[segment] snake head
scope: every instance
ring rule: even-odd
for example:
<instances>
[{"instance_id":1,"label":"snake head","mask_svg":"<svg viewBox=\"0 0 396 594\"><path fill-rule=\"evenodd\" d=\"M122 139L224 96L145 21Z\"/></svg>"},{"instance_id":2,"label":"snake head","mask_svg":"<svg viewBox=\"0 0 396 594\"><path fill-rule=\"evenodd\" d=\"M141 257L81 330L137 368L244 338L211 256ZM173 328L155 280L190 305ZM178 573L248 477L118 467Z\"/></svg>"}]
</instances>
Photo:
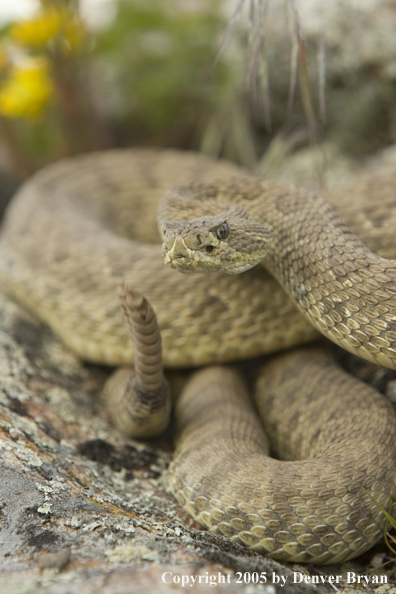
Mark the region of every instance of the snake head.
<instances>
[{"instance_id":1,"label":"snake head","mask_svg":"<svg viewBox=\"0 0 396 594\"><path fill-rule=\"evenodd\" d=\"M162 248L162 253L165 264L182 272L210 272L221 271L231 274L236 274L246 271L261 262L267 255L271 244L272 236L271 230L263 225L250 219L248 214L241 206L236 206L219 214L203 216L189 221L172 221L168 220L164 222L164 242Z\"/></svg>"}]
</instances>

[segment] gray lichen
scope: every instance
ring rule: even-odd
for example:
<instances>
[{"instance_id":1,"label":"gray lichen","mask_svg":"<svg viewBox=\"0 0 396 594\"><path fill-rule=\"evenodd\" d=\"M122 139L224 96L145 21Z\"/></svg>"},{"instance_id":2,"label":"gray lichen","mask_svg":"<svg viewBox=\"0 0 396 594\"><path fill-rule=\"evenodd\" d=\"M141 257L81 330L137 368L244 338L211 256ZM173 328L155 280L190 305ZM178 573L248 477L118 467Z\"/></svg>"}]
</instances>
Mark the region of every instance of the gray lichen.
<instances>
[{"instance_id":1,"label":"gray lichen","mask_svg":"<svg viewBox=\"0 0 396 594\"><path fill-rule=\"evenodd\" d=\"M173 591L173 585L163 583L162 574L167 571L182 575L210 575L219 571L233 576L231 584L219 585L217 591L238 592L243 587L235 584L235 571L273 571L290 575L290 569L246 550L222 538L199 532L192 522L177 505L167 486L166 469L171 457L170 437L151 444L125 440L110 425L100 405L99 394L108 371L101 368L83 364L58 342L51 332L18 306L0 296L0 590L12 594L77 592L81 594L102 591L111 594L129 592L130 578L136 586L135 592ZM295 585L294 592L308 591L313 587Z\"/></svg>"}]
</instances>

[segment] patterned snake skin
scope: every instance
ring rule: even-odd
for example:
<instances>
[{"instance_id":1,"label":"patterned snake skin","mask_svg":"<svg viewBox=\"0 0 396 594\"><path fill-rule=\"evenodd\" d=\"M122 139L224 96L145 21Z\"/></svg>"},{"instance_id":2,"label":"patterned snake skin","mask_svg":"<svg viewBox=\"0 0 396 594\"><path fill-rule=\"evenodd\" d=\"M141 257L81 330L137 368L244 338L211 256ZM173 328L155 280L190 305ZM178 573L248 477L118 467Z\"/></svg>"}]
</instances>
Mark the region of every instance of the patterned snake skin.
<instances>
[{"instance_id":1,"label":"patterned snake skin","mask_svg":"<svg viewBox=\"0 0 396 594\"><path fill-rule=\"evenodd\" d=\"M114 294L121 278L147 296L156 312L163 342L163 361L166 366L187 366L223 362L277 351L314 340L319 335L312 325L343 347L371 361L395 368L396 358L396 263L383 259L395 256L396 202L396 176L363 178L348 188L328 192L327 197L359 237L380 256L375 256L354 236L326 202L285 185L243 177L237 168L190 154L134 150L87 155L57 163L38 173L21 188L7 213L0 239L0 282L6 291L50 324L63 341L87 360L115 365L133 363L133 350ZM387 507L395 478L396 424L392 407L377 393L336 369L322 352L305 350L286 355L261 367L255 386L256 399L273 448L285 463L266 458L267 441L249 404L244 383L235 369L214 367L197 373L178 404L178 441L171 476L172 488L182 505L203 525L277 559L331 563L356 556L380 538L383 519L367 492ZM178 264L185 264L195 244L184 226L182 242L176 221L203 217L217 224L199 233L204 256L218 256L219 240L213 234L223 223L219 210L233 211L225 219L232 224L235 216L259 221L254 233L260 243L264 234L272 250L266 258L268 269L280 280L279 285L261 265L236 277L220 273L182 276L162 264L153 210L161 195L172 186L184 187L170 193L160 209L160 229L164 219L173 219L167 238ZM227 260L237 262L227 246ZM237 247L245 260L248 248ZM209 194L209 207L202 204ZM226 176L228 181L211 183Z\"/></svg>"}]
</instances>

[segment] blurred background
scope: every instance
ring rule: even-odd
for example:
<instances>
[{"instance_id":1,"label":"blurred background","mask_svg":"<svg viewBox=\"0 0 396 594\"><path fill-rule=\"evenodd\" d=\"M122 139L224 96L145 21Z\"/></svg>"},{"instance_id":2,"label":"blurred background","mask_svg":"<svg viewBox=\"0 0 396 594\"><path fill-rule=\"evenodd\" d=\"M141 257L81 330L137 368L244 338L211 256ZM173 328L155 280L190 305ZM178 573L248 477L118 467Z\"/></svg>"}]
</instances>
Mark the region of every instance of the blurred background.
<instances>
[{"instance_id":1,"label":"blurred background","mask_svg":"<svg viewBox=\"0 0 396 594\"><path fill-rule=\"evenodd\" d=\"M81 152L128 146L177 147L239 162L257 173L316 188L340 183L366 169L396 169L396 0L333 0L330 4L317 0L144 0L0 0L0 191L8 193L23 179L48 162Z\"/></svg>"}]
</instances>

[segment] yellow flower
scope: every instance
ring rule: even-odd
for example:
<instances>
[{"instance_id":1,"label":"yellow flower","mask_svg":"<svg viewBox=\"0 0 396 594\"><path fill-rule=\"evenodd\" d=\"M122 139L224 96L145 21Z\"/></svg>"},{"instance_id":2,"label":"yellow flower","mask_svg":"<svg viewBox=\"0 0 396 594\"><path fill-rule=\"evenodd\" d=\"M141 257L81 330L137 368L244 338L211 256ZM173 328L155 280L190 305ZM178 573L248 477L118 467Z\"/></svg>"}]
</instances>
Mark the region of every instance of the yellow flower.
<instances>
[{"instance_id":1,"label":"yellow flower","mask_svg":"<svg viewBox=\"0 0 396 594\"><path fill-rule=\"evenodd\" d=\"M4 48L0 44L0 72L5 69L8 63L8 60L6 52Z\"/></svg>"},{"instance_id":2,"label":"yellow flower","mask_svg":"<svg viewBox=\"0 0 396 594\"><path fill-rule=\"evenodd\" d=\"M32 60L26 67L14 67L7 79L0 89L0 113L7 117L11 117L34 118L41 114L48 103L53 92L53 87L49 76L47 64L41 60Z\"/></svg>"},{"instance_id":3,"label":"yellow flower","mask_svg":"<svg viewBox=\"0 0 396 594\"><path fill-rule=\"evenodd\" d=\"M83 37L83 27L81 22L69 10L60 8L49 7L42 10L37 16L30 20L14 24L11 28L10 33L11 38L20 44L31 47L43 47L50 41L56 38L63 38L68 44L71 49L78 49L81 45Z\"/></svg>"}]
</instances>

